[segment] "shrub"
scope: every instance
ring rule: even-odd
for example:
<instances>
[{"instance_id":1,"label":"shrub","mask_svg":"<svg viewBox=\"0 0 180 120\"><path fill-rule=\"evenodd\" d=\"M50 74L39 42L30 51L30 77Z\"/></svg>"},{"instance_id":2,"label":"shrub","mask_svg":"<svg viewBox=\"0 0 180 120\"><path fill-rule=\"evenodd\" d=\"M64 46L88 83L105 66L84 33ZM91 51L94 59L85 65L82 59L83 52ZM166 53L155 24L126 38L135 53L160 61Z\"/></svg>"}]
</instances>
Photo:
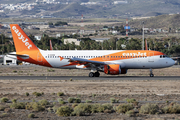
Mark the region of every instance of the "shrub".
<instances>
[{"instance_id":1,"label":"shrub","mask_svg":"<svg viewBox=\"0 0 180 120\"><path fill-rule=\"evenodd\" d=\"M130 117L134 116L135 114L134 110L129 110L131 111L127 111L125 114Z\"/></svg>"},{"instance_id":2,"label":"shrub","mask_svg":"<svg viewBox=\"0 0 180 120\"><path fill-rule=\"evenodd\" d=\"M10 108L17 109L25 109L25 103L19 102L18 103L14 103L10 105Z\"/></svg>"},{"instance_id":3,"label":"shrub","mask_svg":"<svg viewBox=\"0 0 180 120\"><path fill-rule=\"evenodd\" d=\"M46 70L49 72L55 72L55 70L51 69Z\"/></svg>"},{"instance_id":4,"label":"shrub","mask_svg":"<svg viewBox=\"0 0 180 120\"><path fill-rule=\"evenodd\" d=\"M127 98L126 101L129 103L133 103L137 101L133 98L131 99Z\"/></svg>"},{"instance_id":5,"label":"shrub","mask_svg":"<svg viewBox=\"0 0 180 120\"><path fill-rule=\"evenodd\" d=\"M80 104L74 108L74 110L73 115L80 116L87 114L90 114L91 112L91 110L92 106L88 104L84 104L82 103Z\"/></svg>"},{"instance_id":6,"label":"shrub","mask_svg":"<svg viewBox=\"0 0 180 120\"><path fill-rule=\"evenodd\" d=\"M171 104L173 103L171 103L169 106L166 106L162 109L163 113L166 113L164 114L168 113L173 114L180 113L180 105L176 103Z\"/></svg>"},{"instance_id":7,"label":"shrub","mask_svg":"<svg viewBox=\"0 0 180 120\"><path fill-rule=\"evenodd\" d=\"M49 104L49 102L47 100L43 99L44 100L40 100L38 103L42 106L50 105Z\"/></svg>"},{"instance_id":8,"label":"shrub","mask_svg":"<svg viewBox=\"0 0 180 120\"><path fill-rule=\"evenodd\" d=\"M107 111L105 112L110 111L114 110L113 109L113 106L111 104L105 103L107 104L104 104L100 105L102 104L97 104L98 108L97 109L98 112L102 112Z\"/></svg>"},{"instance_id":9,"label":"shrub","mask_svg":"<svg viewBox=\"0 0 180 120\"><path fill-rule=\"evenodd\" d=\"M5 102L9 101L9 99L5 97L3 97L2 99L1 97L1 102L7 103Z\"/></svg>"},{"instance_id":10,"label":"shrub","mask_svg":"<svg viewBox=\"0 0 180 120\"><path fill-rule=\"evenodd\" d=\"M0 111L4 111L5 107L0 105Z\"/></svg>"},{"instance_id":11,"label":"shrub","mask_svg":"<svg viewBox=\"0 0 180 120\"><path fill-rule=\"evenodd\" d=\"M69 116L70 116L73 111L73 109L67 106L63 106L59 108L58 107L56 114L59 116L66 116L64 117Z\"/></svg>"},{"instance_id":12,"label":"shrub","mask_svg":"<svg viewBox=\"0 0 180 120\"><path fill-rule=\"evenodd\" d=\"M31 93L37 97L42 95L43 94L36 92Z\"/></svg>"},{"instance_id":13,"label":"shrub","mask_svg":"<svg viewBox=\"0 0 180 120\"><path fill-rule=\"evenodd\" d=\"M62 100L58 102L61 104L65 104L65 101Z\"/></svg>"},{"instance_id":14,"label":"shrub","mask_svg":"<svg viewBox=\"0 0 180 120\"><path fill-rule=\"evenodd\" d=\"M58 91L57 96L63 96L65 94L63 92L59 92Z\"/></svg>"},{"instance_id":15,"label":"shrub","mask_svg":"<svg viewBox=\"0 0 180 120\"><path fill-rule=\"evenodd\" d=\"M44 111L45 109L45 107L40 105L36 102L32 102L30 103L26 103L28 104L24 107L28 110L39 111Z\"/></svg>"},{"instance_id":16,"label":"shrub","mask_svg":"<svg viewBox=\"0 0 180 120\"><path fill-rule=\"evenodd\" d=\"M132 104L120 104L116 109L117 113L126 113L128 111L133 109L134 108Z\"/></svg>"},{"instance_id":17,"label":"shrub","mask_svg":"<svg viewBox=\"0 0 180 120\"><path fill-rule=\"evenodd\" d=\"M113 103L117 102L116 101L116 99L114 98L110 98L110 102Z\"/></svg>"},{"instance_id":18,"label":"shrub","mask_svg":"<svg viewBox=\"0 0 180 120\"><path fill-rule=\"evenodd\" d=\"M91 107L91 113L98 113L99 112L98 109L100 105L101 107L101 104L92 104Z\"/></svg>"},{"instance_id":19,"label":"shrub","mask_svg":"<svg viewBox=\"0 0 180 120\"><path fill-rule=\"evenodd\" d=\"M79 98L75 98L74 101L76 103L81 103L81 99Z\"/></svg>"},{"instance_id":20,"label":"shrub","mask_svg":"<svg viewBox=\"0 0 180 120\"><path fill-rule=\"evenodd\" d=\"M60 107L55 106L52 108L54 112L57 112L57 109Z\"/></svg>"},{"instance_id":21,"label":"shrub","mask_svg":"<svg viewBox=\"0 0 180 120\"><path fill-rule=\"evenodd\" d=\"M105 103L107 104L102 104L104 111L104 112L108 110L108 111L112 111L113 107L111 104Z\"/></svg>"},{"instance_id":22,"label":"shrub","mask_svg":"<svg viewBox=\"0 0 180 120\"><path fill-rule=\"evenodd\" d=\"M92 100L86 100L86 103L92 103Z\"/></svg>"},{"instance_id":23,"label":"shrub","mask_svg":"<svg viewBox=\"0 0 180 120\"><path fill-rule=\"evenodd\" d=\"M17 71L15 70L12 72L17 73Z\"/></svg>"},{"instance_id":24,"label":"shrub","mask_svg":"<svg viewBox=\"0 0 180 120\"><path fill-rule=\"evenodd\" d=\"M158 112L159 108L156 104L151 104L147 103L149 104L142 105L139 112L143 114L156 114Z\"/></svg>"},{"instance_id":25,"label":"shrub","mask_svg":"<svg viewBox=\"0 0 180 120\"><path fill-rule=\"evenodd\" d=\"M29 96L29 93L27 92L24 94L27 96Z\"/></svg>"},{"instance_id":26,"label":"shrub","mask_svg":"<svg viewBox=\"0 0 180 120\"><path fill-rule=\"evenodd\" d=\"M36 116L32 113L31 112L28 116L28 118L34 118Z\"/></svg>"},{"instance_id":27,"label":"shrub","mask_svg":"<svg viewBox=\"0 0 180 120\"><path fill-rule=\"evenodd\" d=\"M73 103L74 102L74 98L72 97L70 97L67 99L68 103Z\"/></svg>"},{"instance_id":28,"label":"shrub","mask_svg":"<svg viewBox=\"0 0 180 120\"><path fill-rule=\"evenodd\" d=\"M75 104L72 104L72 108L74 108L79 105L77 103L73 103Z\"/></svg>"},{"instance_id":29,"label":"shrub","mask_svg":"<svg viewBox=\"0 0 180 120\"><path fill-rule=\"evenodd\" d=\"M18 101L15 99L13 99L12 102L15 103Z\"/></svg>"},{"instance_id":30,"label":"shrub","mask_svg":"<svg viewBox=\"0 0 180 120\"><path fill-rule=\"evenodd\" d=\"M62 98L58 98L57 101L59 102L64 100Z\"/></svg>"}]
</instances>

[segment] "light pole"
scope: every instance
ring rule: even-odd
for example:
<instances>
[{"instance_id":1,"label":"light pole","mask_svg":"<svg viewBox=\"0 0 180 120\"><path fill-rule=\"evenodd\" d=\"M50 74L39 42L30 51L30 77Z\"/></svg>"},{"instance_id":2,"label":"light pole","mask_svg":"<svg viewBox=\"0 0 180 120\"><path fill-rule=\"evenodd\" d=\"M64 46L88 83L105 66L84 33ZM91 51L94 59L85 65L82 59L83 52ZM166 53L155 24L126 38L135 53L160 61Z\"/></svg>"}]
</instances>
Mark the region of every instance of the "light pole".
<instances>
[{"instance_id":1,"label":"light pole","mask_svg":"<svg viewBox=\"0 0 180 120\"><path fill-rule=\"evenodd\" d=\"M1 33L2 41L2 56L3 54L3 35Z\"/></svg>"},{"instance_id":2,"label":"light pole","mask_svg":"<svg viewBox=\"0 0 180 120\"><path fill-rule=\"evenodd\" d=\"M143 26L143 30L142 43L142 50L144 50L144 21L142 22Z\"/></svg>"}]
</instances>

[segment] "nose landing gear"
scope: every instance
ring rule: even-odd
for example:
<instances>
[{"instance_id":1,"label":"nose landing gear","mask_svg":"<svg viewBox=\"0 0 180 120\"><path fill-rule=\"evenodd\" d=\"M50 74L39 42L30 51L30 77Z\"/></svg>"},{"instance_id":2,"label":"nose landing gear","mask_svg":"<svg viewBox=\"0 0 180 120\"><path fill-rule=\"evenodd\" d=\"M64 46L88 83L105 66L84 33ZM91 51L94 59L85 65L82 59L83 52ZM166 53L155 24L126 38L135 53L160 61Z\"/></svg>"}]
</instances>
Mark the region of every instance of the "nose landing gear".
<instances>
[{"instance_id":1,"label":"nose landing gear","mask_svg":"<svg viewBox=\"0 0 180 120\"><path fill-rule=\"evenodd\" d=\"M152 69L150 69L150 77L154 77L154 75L152 71Z\"/></svg>"}]
</instances>

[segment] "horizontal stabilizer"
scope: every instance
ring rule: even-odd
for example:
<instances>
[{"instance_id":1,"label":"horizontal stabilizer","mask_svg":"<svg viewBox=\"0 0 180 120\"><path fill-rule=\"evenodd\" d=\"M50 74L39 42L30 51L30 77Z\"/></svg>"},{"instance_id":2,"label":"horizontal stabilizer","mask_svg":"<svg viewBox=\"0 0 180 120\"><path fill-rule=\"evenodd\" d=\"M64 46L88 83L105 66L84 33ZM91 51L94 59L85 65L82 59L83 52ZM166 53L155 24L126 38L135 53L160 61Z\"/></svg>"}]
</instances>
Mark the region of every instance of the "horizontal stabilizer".
<instances>
[{"instance_id":1,"label":"horizontal stabilizer","mask_svg":"<svg viewBox=\"0 0 180 120\"><path fill-rule=\"evenodd\" d=\"M23 59L29 59L29 55L23 54L24 55L16 54L16 52L12 52L7 55L11 55L19 57Z\"/></svg>"}]
</instances>

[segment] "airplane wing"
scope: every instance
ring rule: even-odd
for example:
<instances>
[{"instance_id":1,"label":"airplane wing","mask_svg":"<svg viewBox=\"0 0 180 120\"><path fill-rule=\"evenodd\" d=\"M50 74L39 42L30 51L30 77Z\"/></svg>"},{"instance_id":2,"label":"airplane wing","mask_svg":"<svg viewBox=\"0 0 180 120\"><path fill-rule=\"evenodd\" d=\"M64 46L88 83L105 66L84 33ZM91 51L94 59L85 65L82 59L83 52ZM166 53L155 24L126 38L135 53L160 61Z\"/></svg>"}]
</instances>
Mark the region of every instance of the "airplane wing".
<instances>
[{"instance_id":1,"label":"airplane wing","mask_svg":"<svg viewBox=\"0 0 180 120\"><path fill-rule=\"evenodd\" d=\"M105 62L97 61L90 60L81 58L74 58L76 57L72 58L64 58L60 56L59 55L60 59L61 60L66 59L70 60L68 61L72 63L77 63L78 65L82 65L90 67L97 67L103 65L112 64L116 64L118 63L112 62L108 62L110 61ZM124 67L124 63L120 63L123 64Z\"/></svg>"}]
</instances>

